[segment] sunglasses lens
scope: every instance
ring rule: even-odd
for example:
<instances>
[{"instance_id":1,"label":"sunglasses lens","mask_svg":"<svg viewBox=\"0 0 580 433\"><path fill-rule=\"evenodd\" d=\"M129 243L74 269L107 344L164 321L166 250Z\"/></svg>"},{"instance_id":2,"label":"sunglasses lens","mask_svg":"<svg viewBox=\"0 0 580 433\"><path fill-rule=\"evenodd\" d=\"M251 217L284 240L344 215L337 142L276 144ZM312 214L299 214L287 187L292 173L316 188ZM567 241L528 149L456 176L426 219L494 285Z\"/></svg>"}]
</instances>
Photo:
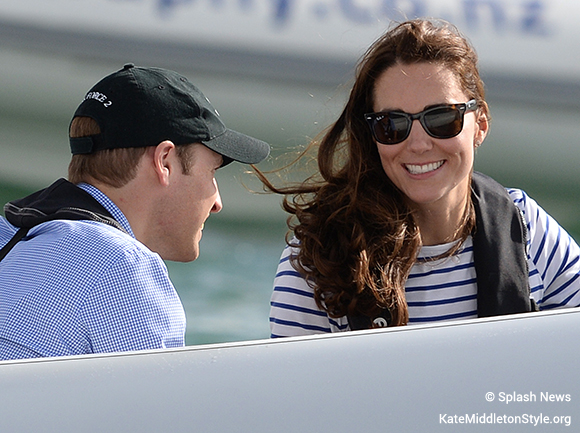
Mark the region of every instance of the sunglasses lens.
<instances>
[{"instance_id":1,"label":"sunglasses lens","mask_svg":"<svg viewBox=\"0 0 580 433\"><path fill-rule=\"evenodd\" d=\"M408 136L410 128L410 119L403 115L396 113L388 113L388 114L375 119L374 126L374 131L377 141L383 144L395 144L404 141Z\"/></svg>"},{"instance_id":2,"label":"sunglasses lens","mask_svg":"<svg viewBox=\"0 0 580 433\"><path fill-rule=\"evenodd\" d=\"M424 124L431 136L438 138L450 138L459 134L462 129L462 116L459 110L454 107L447 107L443 108L440 108L424 114Z\"/></svg>"},{"instance_id":3,"label":"sunglasses lens","mask_svg":"<svg viewBox=\"0 0 580 433\"><path fill-rule=\"evenodd\" d=\"M447 105L436 106L415 114L409 114L401 111L397 111L374 113L365 115L365 116L371 127L375 140L382 144L397 144L403 142L409 135L414 120L419 120L424 129L430 136L440 139L445 139L455 137L462 131L464 115L466 111L474 111L477 107L476 101L472 100L465 104Z\"/></svg>"}]
</instances>

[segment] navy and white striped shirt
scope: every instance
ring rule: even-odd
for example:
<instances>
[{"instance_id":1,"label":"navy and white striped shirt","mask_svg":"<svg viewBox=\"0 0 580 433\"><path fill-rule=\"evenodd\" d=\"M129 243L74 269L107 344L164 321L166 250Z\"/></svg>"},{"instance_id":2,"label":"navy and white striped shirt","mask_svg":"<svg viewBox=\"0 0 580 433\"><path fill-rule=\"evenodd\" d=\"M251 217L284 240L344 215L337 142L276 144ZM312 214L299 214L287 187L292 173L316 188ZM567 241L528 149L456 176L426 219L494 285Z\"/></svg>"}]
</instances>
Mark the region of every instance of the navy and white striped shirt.
<instances>
[{"instance_id":1,"label":"navy and white striped shirt","mask_svg":"<svg viewBox=\"0 0 580 433\"><path fill-rule=\"evenodd\" d=\"M508 194L523 213L528 229L527 244L531 295L542 310L580 306L580 248L567 232L532 199L519 189L509 189ZM405 294L409 309L409 324L427 323L438 321L477 318L477 296L476 273L474 268L472 240L470 236L455 255L435 261L418 260L413 267L405 287ZM283 252L275 279L271 301L270 324L272 337L292 336L349 330L347 317L332 319L323 311L319 310L314 300L312 289L301 275L291 266L290 257L294 248L287 247ZM450 245L423 246L418 257L424 259L437 256L449 250Z\"/></svg>"},{"instance_id":2,"label":"navy and white striped shirt","mask_svg":"<svg viewBox=\"0 0 580 433\"><path fill-rule=\"evenodd\" d=\"M23 358L57 356L184 346L185 339L185 314L180 300L170 280L164 261L135 238L127 220L118 207L98 189L90 185L80 184L81 188L88 192L106 208L127 233L105 224L92 221L74 221L56 220L43 223L31 229L26 237L16 245L0 263L0 360ZM0 217L0 246L5 245L18 229Z\"/></svg>"}]
</instances>

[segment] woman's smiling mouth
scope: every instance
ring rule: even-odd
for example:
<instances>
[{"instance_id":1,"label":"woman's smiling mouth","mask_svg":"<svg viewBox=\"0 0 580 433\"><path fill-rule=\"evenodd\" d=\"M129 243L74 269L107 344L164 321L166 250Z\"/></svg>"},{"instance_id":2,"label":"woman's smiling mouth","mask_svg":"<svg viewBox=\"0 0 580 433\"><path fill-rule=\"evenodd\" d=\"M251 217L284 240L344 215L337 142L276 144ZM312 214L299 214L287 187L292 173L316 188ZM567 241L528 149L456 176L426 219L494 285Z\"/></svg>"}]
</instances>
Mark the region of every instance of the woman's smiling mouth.
<instances>
[{"instance_id":1,"label":"woman's smiling mouth","mask_svg":"<svg viewBox=\"0 0 580 433\"><path fill-rule=\"evenodd\" d=\"M423 174L433 171L437 169L443 165L445 161L443 160L437 162L419 165L415 164L405 164L405 167L409 173L414 175Z\"/></svg>"}]
</instances>

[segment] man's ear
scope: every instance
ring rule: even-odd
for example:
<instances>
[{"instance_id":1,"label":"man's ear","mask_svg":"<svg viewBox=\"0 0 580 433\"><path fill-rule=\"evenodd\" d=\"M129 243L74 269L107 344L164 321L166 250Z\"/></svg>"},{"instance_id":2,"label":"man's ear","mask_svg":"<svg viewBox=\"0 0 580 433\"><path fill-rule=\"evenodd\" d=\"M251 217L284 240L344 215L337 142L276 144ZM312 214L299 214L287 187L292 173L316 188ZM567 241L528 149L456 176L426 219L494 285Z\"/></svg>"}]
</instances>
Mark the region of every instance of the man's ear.
<instances>
[{"instance_id":1,"label":"man's ear","mask_svg":"<svg viewBox=\"0 0 580 433\"><path fill-rule=\"evenodd\" d=\"M175 144L168 140L167 140L160 143L152 149L153 167L156 175L160 183L165 186L169 185L169 178L175 168L176 154Z\"/></svg>"}]
</instances>

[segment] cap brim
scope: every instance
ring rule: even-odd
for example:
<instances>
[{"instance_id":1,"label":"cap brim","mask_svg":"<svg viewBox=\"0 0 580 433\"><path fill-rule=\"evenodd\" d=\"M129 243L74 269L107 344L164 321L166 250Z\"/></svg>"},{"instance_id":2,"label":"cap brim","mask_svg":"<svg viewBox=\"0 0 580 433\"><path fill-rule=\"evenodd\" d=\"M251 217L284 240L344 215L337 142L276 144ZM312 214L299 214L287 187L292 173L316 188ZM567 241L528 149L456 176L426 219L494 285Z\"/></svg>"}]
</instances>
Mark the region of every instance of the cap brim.
<instances>
[{"instance_id":1,"label":"cap brim","mask_svg":"<svg viewBox=\"0 0 580 433\"><path fill-rule=\"evenodd\" d=\"M265 142L235 131L227 129L224 133L210 140L201 141L204 145L225 157L229 159L248 164L255 164L264 160L270 154L270 145Z\"/></svg>"}]
</instances>

